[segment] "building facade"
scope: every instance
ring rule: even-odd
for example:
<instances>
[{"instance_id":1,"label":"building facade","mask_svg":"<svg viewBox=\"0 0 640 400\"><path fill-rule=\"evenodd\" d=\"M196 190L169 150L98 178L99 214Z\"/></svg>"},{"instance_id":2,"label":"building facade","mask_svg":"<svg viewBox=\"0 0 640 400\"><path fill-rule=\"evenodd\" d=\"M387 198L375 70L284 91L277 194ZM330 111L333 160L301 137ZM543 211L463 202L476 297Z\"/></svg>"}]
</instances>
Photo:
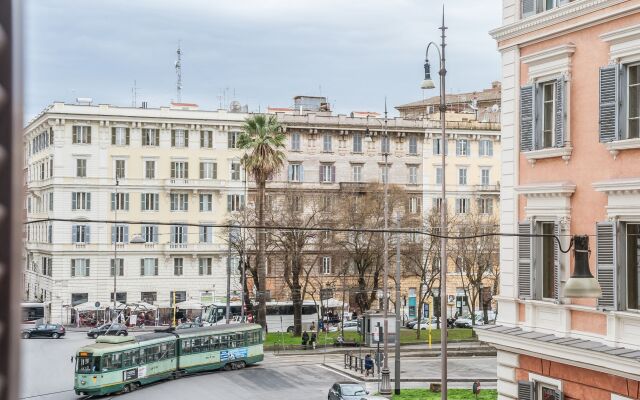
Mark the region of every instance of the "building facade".
<instances>
[{"instance_id":1,"label":"building facade","mask_svg":"<svg viewBox=\"0 0 640 400\"><path fill-rule=\"evenodd\" d=\"M27 212L24 284L24 300L48 302L50 320L68 322L69 308L88 302L111 303L116 273L116 300L124 303L139 302L170 305L176 293L176 302L191 300L205 303L226 298L227 262L234 266L238 258L230 253L225 229L207 226L225 224L251 197L252 183L247 181L240 161L243 153L236 145L247 113L198 110L196 105L184 104L156 109L55 103L27 125L24 135L27 194L25 207ZM291 189L331 195L342 189L368 183L388 182L403 187L411 198L410 212L422 218L439 201L441 170L439 127L438 121L394 119L388 121L388 139L383 138L384 124L382 119L309 114L303 115L277 114L287 136L285 168L267 184L269 190L277 192ZM498 212L501 140L497 124L455 121L448 123L447 160L448 201L452 213L468 213L477 207L486 215ZM269 269L269 284L274 299L290 298L276 267ZM325 265L317 270L316 282L336 281L336 269ZM231 296L239 294L240 285L236 267L232 269ZM387 171L382 155L389 153ZM409 280L405 292L416 285Z\"/></svg>"},{"instance_id":2,"label":"building facade","mask_svg":"<svg viewBox=\"0 0 640 400\"><path fill-rule=\"evenodd\" d=\"M502 55L502 126L501 231L522 234L520 238L506 237L501 238L501 274L498 321L496 326L478 330L478 338L498 347L498 390L500 399L640 399L640 350L638 226L640 219L640 143L638 137L638 63L640 59L640 2L613 0L536 1L530 0L503 0L503 25L492 32ZM602 297L598 299L569 299L562 292L575 264L572 252L568 252L572 235L589 235L591 271L601 285ZM537 238L537 234L557 235L559 244L550 236Z\"/></svg>"}]
</instances>

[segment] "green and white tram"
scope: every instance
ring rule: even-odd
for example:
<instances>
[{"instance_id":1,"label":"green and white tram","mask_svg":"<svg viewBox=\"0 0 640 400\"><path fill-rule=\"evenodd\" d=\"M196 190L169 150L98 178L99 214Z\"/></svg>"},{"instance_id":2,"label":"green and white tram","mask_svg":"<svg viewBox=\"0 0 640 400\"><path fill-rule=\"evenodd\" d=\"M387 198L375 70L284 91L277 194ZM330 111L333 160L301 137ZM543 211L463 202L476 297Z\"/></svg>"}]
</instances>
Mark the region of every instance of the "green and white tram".
<instances>
[{"instance_id":1,"label":"green and white tram","mask_svg":"<svg viewBox=\"0 0 640 400\"><path fill-rule=\"evenodd\" d=\"M119 392L129 392L142 385L190 373L220 369L237 369L263 360L263 339L261 326L254 324L231 324L164 332L158 332L136 336L102 336L97 339L95 344L81 347L76 354L76 367L74 388L77 395L101 395Z\"/></svg>"}]
</instances>

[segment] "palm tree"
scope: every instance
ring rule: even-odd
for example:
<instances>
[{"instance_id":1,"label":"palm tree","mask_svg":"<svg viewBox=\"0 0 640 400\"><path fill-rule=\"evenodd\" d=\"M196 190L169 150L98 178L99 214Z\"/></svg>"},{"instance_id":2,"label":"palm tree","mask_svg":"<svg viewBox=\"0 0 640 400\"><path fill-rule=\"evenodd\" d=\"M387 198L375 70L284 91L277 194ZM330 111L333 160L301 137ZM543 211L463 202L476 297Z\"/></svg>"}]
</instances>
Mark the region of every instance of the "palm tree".
<instances>
[{"instance_id":1,"label":"palm tree","mask_svg":"<svg viewBox=\"0 0 640 400\"><path fill-rule=\"evenodd\" d=\"M243 163L246 170L253 178L257 189L256 207L257 208L258 228L264 226L264 204L266 181L280 170L284 164L285 154L282 150L285 146L285 135L275 115L268 116L260 114L246 119L243 130L238 140L238 148L248 151L243 159ZM266 287L265 249L265 232L261 232L257 227L256 231L257 241L257 258L258 282L256 286L258 291L258 310L257 321L266 330L266 300L264 294Z\"/></svg>"}]
</instances>

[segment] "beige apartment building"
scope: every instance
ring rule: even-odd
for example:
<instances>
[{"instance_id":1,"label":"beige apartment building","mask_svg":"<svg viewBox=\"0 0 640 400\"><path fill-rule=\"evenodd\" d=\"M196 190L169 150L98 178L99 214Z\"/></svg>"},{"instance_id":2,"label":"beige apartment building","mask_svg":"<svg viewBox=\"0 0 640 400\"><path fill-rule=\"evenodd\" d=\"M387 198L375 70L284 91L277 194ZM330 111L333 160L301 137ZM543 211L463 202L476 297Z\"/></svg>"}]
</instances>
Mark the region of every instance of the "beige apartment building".
<instances>
[{"instance_id":1,"label":"beige apartment building","mask_svg":"<svg viewBox=\"0 0 640 400\"><path fill-rule=\"evenodd\" d=\"M201 110L190 103L152 109L99 105L54 103L26 125L24 136L26 180L27 239L25 249L24 300L46 302L50 320L68 322L72 306L111 302L116 274L117 300L126 303L142 301L169 306L175 294L176 302L189 301L208 303L226 298L227 263L237 264L237 257L229 251L224 229L204 226L227 223L232 212L242 208L252 182L246 183L240 160L244 153L236 146L243 122L251 113ZM276 190L294 185L301 189L331 193L354 183L383 181L402 186L414 198L412 211L421 216L439 200L440 166L439 122L426 120L389 119L387 126L388 140L383 138L383 119L309 113L302 115L277 114L287 133L286 168L267 186ZM451 212L465 213L478 206L486 213L498 212L501 137L498 125L491 123L454 121L447 124L447 180ZM275 271L270 277L274 298L288 298ZM231 297L240 293L240 275L231 267ZM331 279L332 269L317 270L321 279ZM389 152L389 170L385 170L382 153Z\"/></svg>"}]
</instances>

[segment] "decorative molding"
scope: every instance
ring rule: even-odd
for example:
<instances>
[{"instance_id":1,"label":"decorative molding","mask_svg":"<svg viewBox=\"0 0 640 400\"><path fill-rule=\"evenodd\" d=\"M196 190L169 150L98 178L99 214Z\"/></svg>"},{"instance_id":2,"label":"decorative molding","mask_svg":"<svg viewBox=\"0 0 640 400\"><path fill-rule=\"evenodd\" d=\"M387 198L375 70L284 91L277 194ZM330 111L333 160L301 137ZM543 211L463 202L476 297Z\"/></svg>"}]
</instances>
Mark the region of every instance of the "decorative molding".
<instances>
[{"instance_id":1,"label":"decorative molding","mask_svg":"<svg viewBox=\"0 0 640 400\"><path fill-rule=\"evenodd\" d=\"M568 43L532 54L522 57L521 62L529 66L528 75L529 81L559 75L564 75L567 79L570 75L571 65L571 59L576 47L573 43Z\"/></svg>"},{"instance_id":2,"label":"decorative molding","mask_svg":"<svg viewBox=\"0 0 640 400\"><path fill-rule=\"evenodd\" d=\"M489 32L490 35L497 41L503 41L557 24L559 27L559 31L566 31L591 22L591 20L577 23L560 24L561 22L574 20L578 18L602 9L626 2L628 0L577 0L567 5L563 6L522 19L510 24L500 27ZM640 4L633 4L622 12L640 8ZM601 20L607 16L598 15L594 17ZM611 12L612 16L616 13Z\"/></svg>"},{"instance_id":3,"label":"decorative molding","mask_svg":"<svg viewBox=\"0 0 640 400\"><path fill-rule=\"evenodd\" d=\"M631 178L629 179L620 179L605 181L596 182L592 183L593 188L598 192L603 192L609 194L640 194L640 178Z\"/></svg>"},{"instance_id":4,"label":"decorative molding","mask_svg":"<svg viewBox=\"0 0 640 400\"><path fill-rule=\"evenodd\" d=\"M630 62L640 60L640 26L634 25L600 35L600 39L608 43L610 47L610 58L612 61L623 62Z\"/></svg>"},{"instance_id":5,"label":"decorative molding","mask_svg":"<svg viewBox=\"0 0 640 400\"><path fill-rule=\"evenodd\" d=\"M640 139L637 138L630 139L618 140L604 143L606 149L608 150L615 160L620 151L624 150L633 149L640 149Z\"/></svg>"},{"instance_id":6,"label":"decorative molding","mask_svg":"<svg viewBox=\"0 0 640 400\"><path fill-rule=\"evenodd\" d=\"M558 148L555 147L525 152L523 154L528 161L533 167L538 159L543 159L561 157L568 164L572 153L573 147L571 146L564 146L566 147Z\"/></svg>"},{"instance_id":7,"label":"decorative molding","mask_svg":"<svg viewBox=\"0 0 640 400\"><path fill-rule=\"evenodd\" d=\"M570 182L554 182L550 183L544 183L523 185L515 187L514 189L517 193L525 195L527 197L571 197L575 191L576 185Z\"/></svg>"}]
</instances>

